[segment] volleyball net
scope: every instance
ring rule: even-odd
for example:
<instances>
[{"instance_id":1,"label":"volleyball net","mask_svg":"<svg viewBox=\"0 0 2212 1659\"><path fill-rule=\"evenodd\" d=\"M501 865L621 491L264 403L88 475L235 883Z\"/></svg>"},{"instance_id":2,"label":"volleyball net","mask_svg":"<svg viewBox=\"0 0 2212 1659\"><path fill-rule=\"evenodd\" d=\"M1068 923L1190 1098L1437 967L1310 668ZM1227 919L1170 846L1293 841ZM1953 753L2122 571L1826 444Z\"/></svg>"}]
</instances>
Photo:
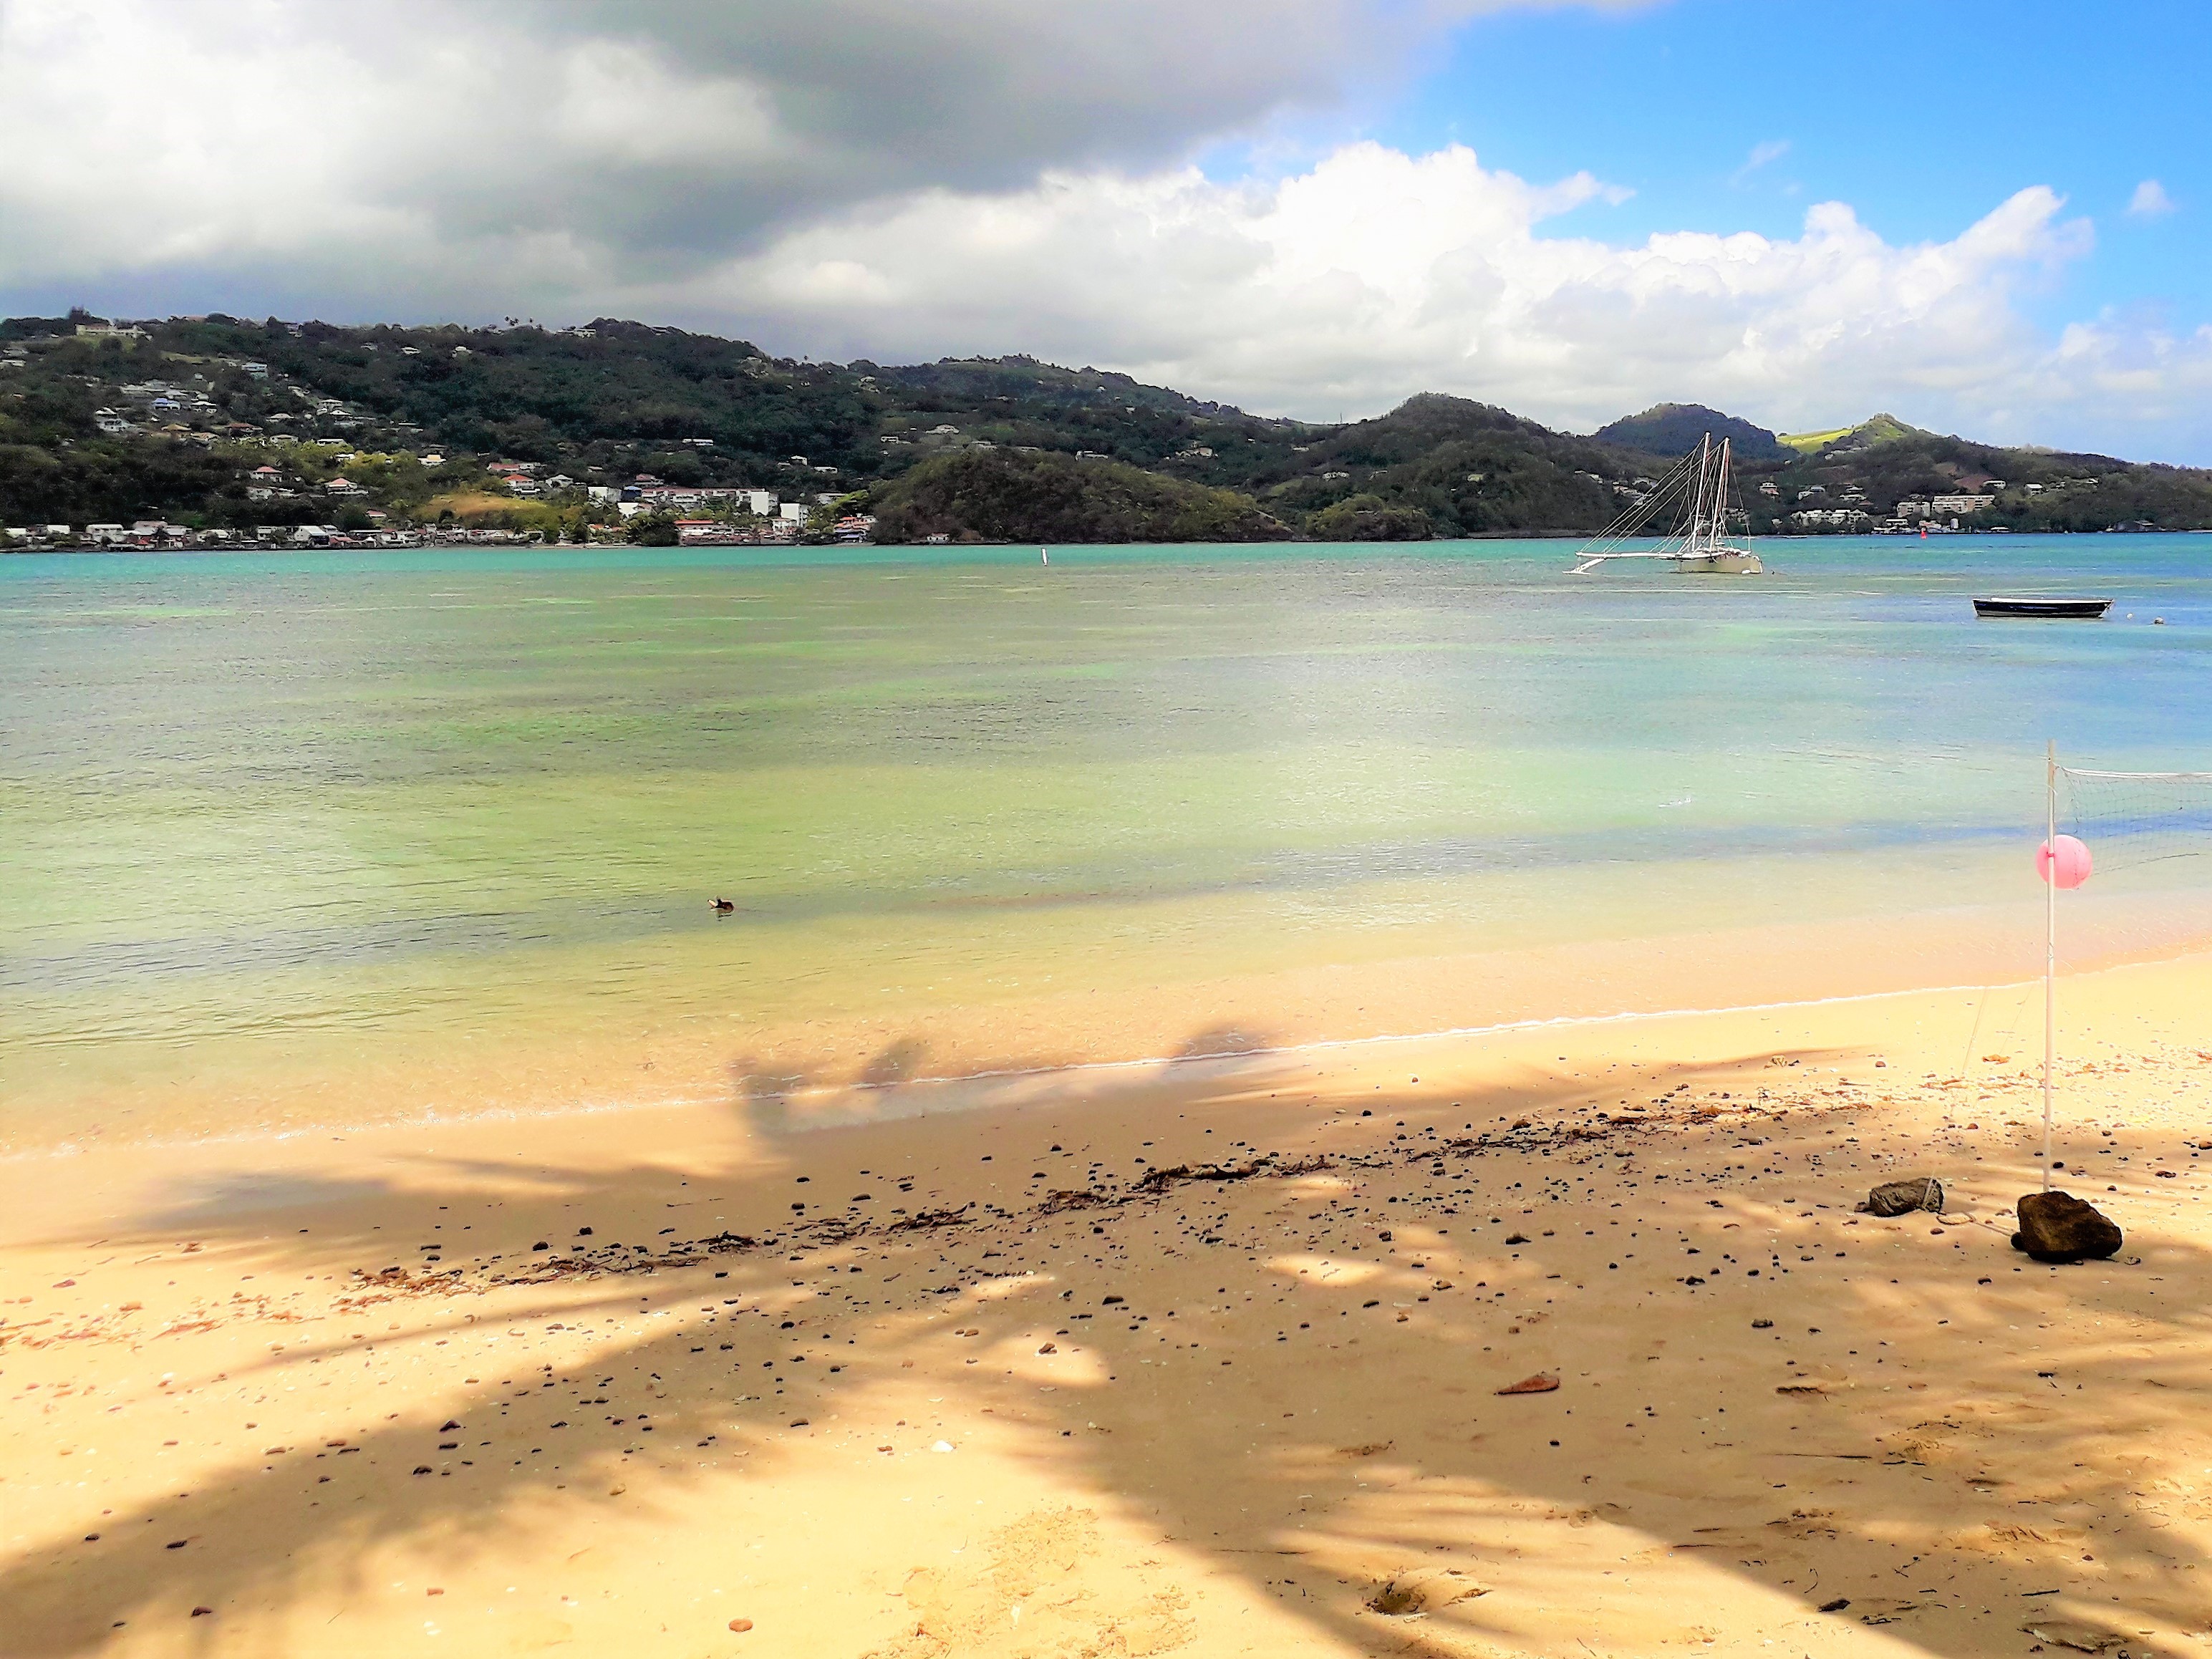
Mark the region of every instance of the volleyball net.
<instances>
[{"instance_id":1,"label":"volleyball net","mask_svg":"<svg viewBox=\"0 0 2212 1659\"><path fill-rule=\"evenodd\" d=\"M2160 896L2212 881L2212 771L2130 771L2062 765L2053 744L2046 752L2046 833L2037 854L2037 867L2046 890L2043 1166L2045 1190L2051 1188L2057 1039L2057 986L2062 892L2069 914L2085 890L2100 893L2117 886L2136 904L2156 904Z\"/></svg>"}]
</instances>

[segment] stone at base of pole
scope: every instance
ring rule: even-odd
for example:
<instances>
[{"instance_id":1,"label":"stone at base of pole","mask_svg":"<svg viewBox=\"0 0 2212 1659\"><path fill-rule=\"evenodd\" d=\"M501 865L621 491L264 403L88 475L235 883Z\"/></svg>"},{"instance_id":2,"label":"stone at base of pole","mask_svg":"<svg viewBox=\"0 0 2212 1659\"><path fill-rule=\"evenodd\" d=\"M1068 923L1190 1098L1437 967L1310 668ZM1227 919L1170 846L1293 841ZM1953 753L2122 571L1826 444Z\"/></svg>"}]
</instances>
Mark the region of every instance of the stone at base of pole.
<instances>
[{"instance_id":1,"label":"stone at base of pole","mask_svg":"<svg viewBox=\"0 0 2212 1659\"><path fill-rule=\"evenodd\" d=\"M2048 1190L2021 1196L2017 1205L2021 1229L2012 1237L2012 1244L2040 1262L2065 1263L2109 1258L2120 1249L2124 1242L2123 1230L2090 1204L2062 1190Z\"/></svg>"}]
</instances>

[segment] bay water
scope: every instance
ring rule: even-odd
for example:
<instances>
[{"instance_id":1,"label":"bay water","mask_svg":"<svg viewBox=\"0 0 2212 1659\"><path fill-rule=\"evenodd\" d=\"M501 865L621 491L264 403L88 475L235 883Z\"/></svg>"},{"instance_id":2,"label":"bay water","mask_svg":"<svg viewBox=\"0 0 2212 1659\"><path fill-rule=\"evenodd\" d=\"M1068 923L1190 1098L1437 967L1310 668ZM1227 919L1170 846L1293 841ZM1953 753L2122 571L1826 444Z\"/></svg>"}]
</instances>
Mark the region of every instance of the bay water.
<instances>
[{"instance_id":1,"label":"bay water","mask_svg":"<svg viewBox=\"0 0 2212 1659\"><path fill-rule=\"evenodd\" d=\"M754 1102L821 1089L1632 1012L2027 979L2040 969L2044 742L2076 765L2212 769L2212 538L2147 535L1768 543L1765 577L1688 577L1627 564L1572 578L1565 542L1052 549L608 549L9 556L0 560L0 1148L37 1155L94 1140L265 1133L420 1115L550 1111L699 1097ZM2112 870L2068 903L2068 960L2077 965L2201 944L2211 859ZM2038 589L2113 595L2101 623L1977 623L1972 594Z\"/></svg>"}]
</instances>

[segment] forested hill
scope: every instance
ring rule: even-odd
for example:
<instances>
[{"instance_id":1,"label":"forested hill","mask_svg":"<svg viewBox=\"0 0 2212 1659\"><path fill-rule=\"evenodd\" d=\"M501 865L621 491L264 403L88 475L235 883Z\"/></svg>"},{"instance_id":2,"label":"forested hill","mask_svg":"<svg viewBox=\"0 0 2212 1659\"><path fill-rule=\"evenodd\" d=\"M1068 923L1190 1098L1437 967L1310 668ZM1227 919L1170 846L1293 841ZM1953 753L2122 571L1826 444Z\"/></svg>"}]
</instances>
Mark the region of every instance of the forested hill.
<instances>
[{"instance_id":1,"label":"forested hill","mask_svg":"<svg viewBox=\"0 0 2212 1659\"><path fill-rule=\"evenodd\" d=\"M252 447L280 440L332 441L356 453L443 458L386 505L404 510L482 483L487 458L538 465L587 483L627 482L645 472L674 485L753 486L789 495L857 489L897 474L933 453L979 442L1097 453L1200 482L1239 482L1289 456L1310 430L1092 369L1066 369L1019 357L895 368L774 359L745 343L607 319L574 331L354 328L210 319L142 324L143 337L80 336L78 317L0 321L0 522L210 514L225 521L274 520L308 510L231 499L219 480L267 463Z\"/></svg>"},{"instance_id":2,"label":"forested hill","mask_svg":"<svg viewBox=\"0 0 2212 1659\"><path fill-rule=\"evenodd\" d=\"M1599 428L1594 435L1600 440L1658 455L1679 456L1697 449L1704 437L1731 440L1735 456L1745 460L1782 459L1786 456L1783 443L1772 431L1698 404L1661 404L1634 416L1623 417Z\"/></svg>"},{"instance_id":3,"label":"forested hill","mask_svg":"<svg viewBox=\"0 0 2212 1659\"><path fill-rule=\"evenodd\" d=\"M197 527L335 524L350 530L445 522L501 525L550 536L674 534L669 512L620 518L610 498L644 474L664 489L709 492L706 512L744 518L728 492L747 489L819 514L881 507L879 535L1051 540L1050 524L1091 523L1099 535L1298 534L1334 539L1596 532L1631 505L1705 428L1735 435L1752 531L1863 529L1920 497L1982 491L1991 503L1966 512L1968 527L2212 526L2212 474L2094 457L2002 449L1919 431L1889 417L1777 443L1761 428L1696 405L1662 405L1583 439L1463 398L1426 394L1371 421L1326 425L1265 417L1095 368L1059 367L1018 356L896 367L776 359L745 343L606 318L571 330L351 327L207 317L113 326L82 314L0 320L0 527L161 519ZM1079 473L1035 459L1135 468L1153 481ZM1011 466L950 467L996 450L1032 459ZM1054 488L1078 489L1083 500L1049 511Z\"/></svg>"}]
</instances>

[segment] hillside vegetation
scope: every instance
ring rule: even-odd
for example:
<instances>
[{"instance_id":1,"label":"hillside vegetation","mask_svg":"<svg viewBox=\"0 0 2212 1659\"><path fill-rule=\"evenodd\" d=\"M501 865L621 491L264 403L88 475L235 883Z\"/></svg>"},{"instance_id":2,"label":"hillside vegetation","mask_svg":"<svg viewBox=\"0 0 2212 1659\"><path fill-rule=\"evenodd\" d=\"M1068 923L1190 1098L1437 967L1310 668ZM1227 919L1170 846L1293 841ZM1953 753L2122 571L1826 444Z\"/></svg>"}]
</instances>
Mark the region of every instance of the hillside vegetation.
<instances>
[{"instance_id":1,"label":"hillside vegetation","mask_svg":"<svg viewBox=\"0 0 2212 1659\"><path fill-rule=\"evenodd\" d=\"M1756 530L1792 528L1791 513L1810 507L1845 505L1875 522L1890 518L1907 501L1989 495L1991 505L1965 513L1946 512L1932 515L1946 522L1955 517L1962 528L2042 532L2212 528L2212 471L2130 462L2096 454L1989 445L1915 428L1890 415L1881 415L1827 434L1802 434L1784 440L1794 449L1810 444L1778 470L1746 469L1744 481ZM1778 487L1773 498L1760 495L1758 487L1770 481Z\"/></svg>"},{"instance_id":2,"label":"hillside vegetation","mask_svg":"<svg viewBox=\"0 0 2212 1659\"><path fill-rule=\"evenodd\" d=\"M1784 442L1775 434L1750 422L1696 404L1660 404L1637 415L1621 418L1599 428L1592 436L1598 440L1659 456L1681 456L1697 449L1705 437L1731 440L1735 456L1744 460L1784 459Z\"/></svg>"},{"instance_id":3,"label":"hillside vegetation","mask_svg":"<svg viewBox=\"0 0 2212 1659\"><path fill-rule=\"evenodd\" d=\"M1111 373L1012 356L900 366L775 359L748 343L607 318L574 330L349 327L212 317L151 321L118 334L82 316L0 319L0 526L161 520L208 529L330 524L349 530L466 522L546 537L673 535L677 512L737 514L730 491L763 490L817 517L867 505L884 538L1192 539L1294 534L1325 540L1594 534L1611 523L1707 432L1733 439L1752 532L1865 529L1915 498L1983 492L1996 499L1961 520L1971 528L2212 527L2212 473L2000 447L1919 431L1891 416L1780 440L1749 422L1694 404L1662 404L1578 437L1467 398L1425 393L1374 419L1334 425L1269 418ZM618 515L611 497L647 482L660 490L720 492L703 506L656 508L650 523ZM494 467L534 469L517 483Z\"/></svg>"},{"instance_id":4,"label":"hillside vegetation","mask_svg":"<svg viewBox=\"0 0 2212 1659\"><path fill-rule=\"evenodd\" d=\"M1042 543L1244 542L1288 538L1292 530L1239 493L1159 476L1122 463L1042 452L1026 452L971 449L928 459L872 495L869 504L877 518L876 539L884 542L1036 540Z\"/></svg>"}]
</instances>

